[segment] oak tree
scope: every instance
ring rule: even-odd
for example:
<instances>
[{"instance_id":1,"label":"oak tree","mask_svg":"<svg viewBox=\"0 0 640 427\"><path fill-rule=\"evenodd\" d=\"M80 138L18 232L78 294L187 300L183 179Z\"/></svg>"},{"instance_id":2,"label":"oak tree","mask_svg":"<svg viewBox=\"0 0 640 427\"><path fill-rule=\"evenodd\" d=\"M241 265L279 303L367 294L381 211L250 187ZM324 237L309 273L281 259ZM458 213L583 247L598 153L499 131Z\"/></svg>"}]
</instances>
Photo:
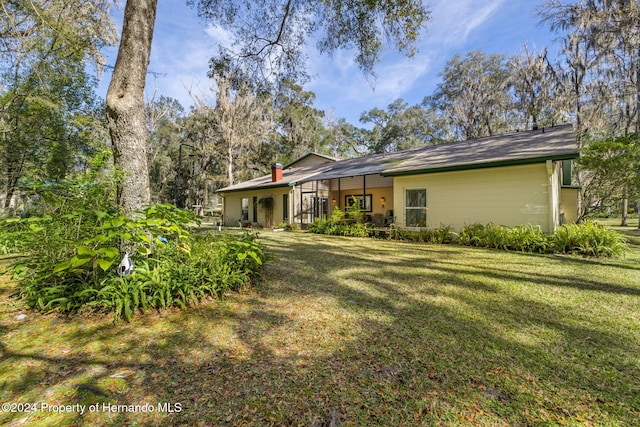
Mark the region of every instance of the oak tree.
<instances>
[{"instance_id":1,"label":"oak tree","mask_svg":"<svg viewBox=\"0 0 640 427\"><path fill-rule=\"evenodd\" d=\"M309 37L315 37L320 52L330 54L341 48L355 50L355 60L364 72L371 74L386 40L398 50L410 56L414 51L414 45L430 15L421 0L345 0L336 2L323 0L198 0L191 0L191 4L197 6L199 14L213 23L235 30L235 42L233 46L222 46L219 56L254 74L272 78L276 76L300 76L304 68L304 47ZM118 203L127 211L134 211L150 201L144 118L144 86L154 28L157 0L128 0L125 8L123 28L118 57L107 96L107 108L116 164L125 175L118 192Z\"/></svg>"}]
</instances>

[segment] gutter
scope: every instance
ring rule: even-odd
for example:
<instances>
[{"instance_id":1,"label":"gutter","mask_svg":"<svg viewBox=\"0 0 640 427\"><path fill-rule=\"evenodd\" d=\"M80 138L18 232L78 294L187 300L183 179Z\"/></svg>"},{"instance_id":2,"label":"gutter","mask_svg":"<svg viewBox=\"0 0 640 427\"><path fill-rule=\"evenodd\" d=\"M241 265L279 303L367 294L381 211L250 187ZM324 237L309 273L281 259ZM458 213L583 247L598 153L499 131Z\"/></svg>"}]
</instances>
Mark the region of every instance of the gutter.
<instances>
[{"instance_id":1,"label":"gutter","mask_svg":"<svg viewBox=\"0 0 640 427\"><path fill-rule=\"evenodd\" d=\"M466 164L418 169L414 169L394 172L393 171L387 172L383 171L380 175L391 177L416 175L436 173L442 172L470 170L500 167L522 165L540 163L546 163L546 161L554 161L575 159L579 157L579 153L570 153L553 156L540 157L525 159L520 159L506 160L472 164Z\"/></svg>"},{"instance_id":2,"label":"gutter","mask_svg":"<svg viewBox=\"0 0 640 427\"><path fill-rule=\"evenodd\" d=\"M280 184L268 185L249 187L238 189L233 189L229 190L222 188L224 189L215 190L216 193L231 193L248 191L252 191L264 189L268 189L284 187L290 186L291 184L285 182Z\"/></svg>"}]
</instances>

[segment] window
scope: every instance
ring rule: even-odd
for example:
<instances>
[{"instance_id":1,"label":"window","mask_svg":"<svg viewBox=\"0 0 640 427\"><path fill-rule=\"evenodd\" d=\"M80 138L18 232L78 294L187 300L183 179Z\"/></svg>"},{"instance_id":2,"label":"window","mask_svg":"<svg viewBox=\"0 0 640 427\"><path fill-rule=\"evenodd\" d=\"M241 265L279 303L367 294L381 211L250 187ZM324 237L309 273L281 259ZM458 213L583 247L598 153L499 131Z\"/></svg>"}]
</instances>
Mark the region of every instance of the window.
<instances>
[{"instance_id":1,"label":"window","mask_svg":"<svg viewBox=\"0 0 640 427\"><path fill-rule=\"evenodd\" d=\"M241 216L240 220L243 221L247 221L249 220L248 215L249 217L249 199L247 198L242 198L241 201Z\"/></svg>"},{"instance_id":2,"label":"window","mask_svg":"<svg viewBox=\"0 0 640 427\"><path fill-rule=\"evenodd\" d=\"M572 161L570 160L563 160L562 163L562 186L572 186Z\"/></svg>"},{"instance_id":3,"label":"window","mask_svg":"<svg viewBox=\"0 0 640 427\"><path fill-rule=\"evenodd\" d=\"M405 189L405 227L426 227L427 213L427 194L426 189Z\"/></svg>"},{"instance_id":4,"label":"window","mask_svg":"<svg viewBox=\"0 0 640 427\"><path fill-rule=\"evenodd\" d=\"M289 217L289 194L284 194L283 197L283 221L288 221Z\"/></svg>"},{"instance_id":5,"label":"window","mask_svg":"<svg viewBox=\"0 0 640 427\"><path fill-rule=\"evenodd\" d=\"M368 194L364 195L345 195L345 207L350 207L357 203L359 210L367 212L372 212L372 194Z\"/></svg>"}]
</instances>

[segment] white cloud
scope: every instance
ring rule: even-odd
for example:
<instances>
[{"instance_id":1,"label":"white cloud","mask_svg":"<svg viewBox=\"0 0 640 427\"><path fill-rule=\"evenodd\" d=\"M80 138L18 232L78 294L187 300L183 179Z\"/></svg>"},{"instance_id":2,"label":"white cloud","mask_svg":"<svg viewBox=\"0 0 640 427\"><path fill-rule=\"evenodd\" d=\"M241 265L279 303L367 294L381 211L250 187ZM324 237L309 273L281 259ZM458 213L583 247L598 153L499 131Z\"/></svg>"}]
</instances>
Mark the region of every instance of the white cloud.
<instances>
[{"instance_id":1,"label":"white cloud","mask_svg":"<svg viewBox=\"0 0 640 427\"><path fill-rule=\"evenodd\" d=\"M459 0L455 1L447 0L438 0L433 2L432 14L432 18L428 25L428 32L424 38L423 46L438 47L447 47L464 44L472 33L475 30L489 20L506 0Z\"/></svg>"},{"instance_id":2,"label":"white cloud","mask_svg":"<svg viewBox=\"0 0 640 427\"><path fill-rule=\"evenodd\" d=\"M307 48L308 70L313 79L304 87L317 93L316 107L328 111L335 108L335 114L357 124L360 113L376 107L384 108L395 99L402 98L411 104L420 102L424 96L432 93L439 79L436 74L444 68L444 63L457 53L463 54L472 49L494 50L513 49L514 45L534 36L540 38L538 44L544 45L549 35L534 25L531 13L531 0L430 0L431 19L427 24L427 31L421 38L415 58L408 58L390 51L383 52L384 56L376 68L377 80L370 83L355 62L353 51L337 51L332 56L320 55L313 45ZM176 2L160 2L156 26L150 71L162 74L155 82L159 94L176 98L187 108L192 103L187 86L200 96L211 96L212 81L207 77L209 61L220 45L235 46L233 33L219 26L208 25L197 18L195 12ZM106 74L101 83L101 92L105 94L110 75ZM150 75L147 86L153 89L154 79ZM115 53L109 56L109 65L115 63Z\"/></svg>"},{"instance_id":3,"label":"white cloud","mask_svg":"<svg viewBox=\"0 0 640 427\"><path fill-rule=\"evenodd\" d=\"M218 25L208 25L205 31L206 33L216 44L228 47L232 46L234 44L235 40L233 33L222 27Z\"/></svg>"}]
</instances>

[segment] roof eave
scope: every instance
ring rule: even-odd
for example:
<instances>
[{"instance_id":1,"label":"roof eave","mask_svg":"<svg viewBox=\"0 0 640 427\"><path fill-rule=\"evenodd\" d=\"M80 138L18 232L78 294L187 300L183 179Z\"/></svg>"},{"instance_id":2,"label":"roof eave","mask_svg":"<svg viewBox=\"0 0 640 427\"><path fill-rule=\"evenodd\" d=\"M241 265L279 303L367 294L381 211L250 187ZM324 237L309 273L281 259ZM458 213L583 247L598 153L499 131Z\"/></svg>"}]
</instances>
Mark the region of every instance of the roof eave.
<instances>
[{"instance_id":1,"label":"roof eave","mask_svg":"<svg viewBox=\"0 0 640 427\"><path fill-rule=\"evenodd\" d=\"M513 166L540 163L544 163L548 160L554 161L575 159L579 157L579 152L569 153L552 156L548 156L532 158L516 159L489 162L438 167L404 170L393 172L382 171L381 175L390 177L416 175L455 171L459 171L490 168L497 167Z\"/></svg>"},{"instance_id":2,"label":"roof eave","mask_svg":"<svg viewBox=\"0 0 640 427\"><path fill-rule=\"evenodd\" d=\"M270 189L282 187L287 187L290 185L288 181L279 181L276 185L276 183L268 185L253 186L244 188L227 190L223 188L215 191L217 193L232 193L248 191L252 191L266 189Z\"/></svg>"}]
</instances>

